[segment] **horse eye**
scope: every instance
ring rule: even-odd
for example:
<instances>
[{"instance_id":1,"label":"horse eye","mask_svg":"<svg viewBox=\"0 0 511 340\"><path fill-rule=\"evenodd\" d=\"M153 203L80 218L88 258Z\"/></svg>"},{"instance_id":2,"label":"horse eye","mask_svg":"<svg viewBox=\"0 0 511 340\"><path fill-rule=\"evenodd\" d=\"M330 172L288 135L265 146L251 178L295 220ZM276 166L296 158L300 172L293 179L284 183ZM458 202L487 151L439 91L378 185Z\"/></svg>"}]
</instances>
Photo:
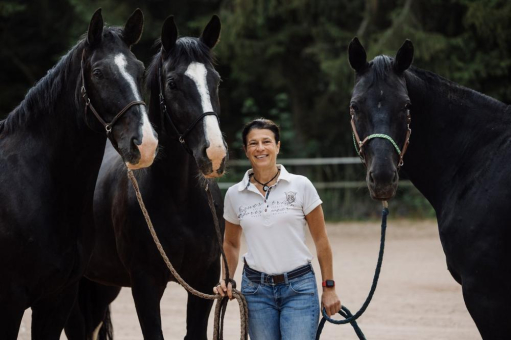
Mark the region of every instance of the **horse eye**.
<instances>
[{"instance_id":1,"label":"horse eye","mask_svg":"<svg viewBox=\"0 0 511 340\"><path fill-rule=\"evenodd\" d=\"M405 106L405 110L410 110L411 108L411 103L406 103Z\"/></svg>"},{"instance_id":2,"label":"horse eye","mask_svg":"<svg viewBox=\"0 0 511 340\"><path fill-rule=\"evenodd\" d=\"M103 76L102 72L98 69L94 69L92 73L94 77L98 79L102 79L103 77Z\"/></svg>"},{"instance_id":3,"label":"horse eye","mask_svg":"<svg viewBox=\"0 0 511 340\"><path fill-rule=\"evenodd\" d=\"M350 106L350 110L351 108L354 112L358 112L359 110L358 106L357 105L352 103Z\"/></svg>"},{"instance_id":4,"label":"horse eye","mask_svg":"<svg viewBox=\"0 0 511 340\"><path fill-rule=\"evenodd\" d=\"M173 90L176 89L176 85L174 79L172 78L170 78L167 82L168 87Z\"/></svg>"}]
</instances>

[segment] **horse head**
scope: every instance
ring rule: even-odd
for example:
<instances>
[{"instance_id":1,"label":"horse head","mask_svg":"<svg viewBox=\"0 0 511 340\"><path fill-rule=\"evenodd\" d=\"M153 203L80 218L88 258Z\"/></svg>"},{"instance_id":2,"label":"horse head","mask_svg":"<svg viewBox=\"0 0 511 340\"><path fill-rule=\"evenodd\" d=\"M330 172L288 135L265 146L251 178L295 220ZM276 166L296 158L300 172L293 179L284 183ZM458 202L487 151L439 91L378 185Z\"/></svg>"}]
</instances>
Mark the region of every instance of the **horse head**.
<instances>
[{"instance_id":1,"label":"horse head","mask_svg":"<svg viewBox=\"0 0 511 340\"><path fill-rule=\"evenodd\" d=\"M366 180L372 199L387 200L393 197L396 192L399 178L398 171L403 162L403 157L407 147L410 134L409 124L411 103L408 94L404 73L411 65L413 58L413 44L407 39L397 53L395 58L384 56L377 56L371 62L367 62L366 51L356 37L350 43L348 51L350 64L356 73L350 108L354 138L357 149L367 169Z\"/></svg>"},{"instance_id":2,"label":"horse head","mask_svg":"<svg viewBox=\"0 0 511 340\"><path fill-rule=\"evenodd\" d=\"M167 134L176 137L189 153L193 155L201 173L207 178L219 177L224 174L227 152L227 147L220 129L218 117L220 110L218 91L220 77L213 65L212 50L216 44L220 35L221 25L218 17L214 15L199 38L182 37L178 39L178 31L172 15L165 20L162 30L161 37L162 48L161 52L155 59L158 85L154 85L159 91L160 110L162 123Z\"/></svg>"},{"instance_id":3,"label":"horse head","mask_svg":"<svg viewBox=\"0 0 511 340\"><path fill-rule=\"evenodd\" d=\"M140 9L136 10L127 21L124 28L104 28L100 8L94 14L90 22L81 62L81 77L80 81L81 95L84 99L86 104L86 123L93 130L105 133L130 169L137 169L150 166L154 159L158 143L156 134L149 122L145 105L142 101L140 89L144 71L144 66L133 54L129 48L140 40L143 28L143 15Z\"/></svg>"}]
</instances>

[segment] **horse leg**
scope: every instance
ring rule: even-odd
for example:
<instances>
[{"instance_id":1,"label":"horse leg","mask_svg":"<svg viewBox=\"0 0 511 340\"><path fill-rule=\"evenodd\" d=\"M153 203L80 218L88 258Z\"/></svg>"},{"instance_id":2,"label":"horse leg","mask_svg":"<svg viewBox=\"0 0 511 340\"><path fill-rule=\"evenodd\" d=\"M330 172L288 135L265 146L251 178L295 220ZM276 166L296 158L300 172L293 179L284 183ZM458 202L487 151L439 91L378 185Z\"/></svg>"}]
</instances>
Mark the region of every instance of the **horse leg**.
<instances>
[{"instance_id":1,"label":"horse leg","mask_svg":"<svg viewBox=\"0 0 511 340\"><path fill-rule=\"evenodd\" d=\"M18 336L19 330L25 309L25 299L17 296L9 296L5 290L0 297L0 339L11 340L16 340Z\"/></svg>"},{"instance_id":2,"label":"horse leg","mask_svg":"<svg viewBox=\"0 0 511 340\"><path fill-rule=\"evenodd\" d=\"M201 298L189 293L188 292L187 313L187 333L184 339L187 340L207 340L207 336L208 320L214 301ZM218 263L209 268L206 274L191 285L198 291L210 294L211 289L218 281L220 270L219 260Z\"/></svg>"},{"instance_id":3,"label":"horse leg","mask_svg":"<svg viewBox=\"0 0 511 340\"><path fill-rule=\"evenodd\" d=\"M134 300L136 309L143 335L145 340L160 340L164 339L162 329L161 321L160 302L166 287L166 283L162 285L158 285L154 282L155 280L145 274L139 274L137 275L132 273L132 293Z\"/></svg>"},{"instance_id":4,"label":"horse leg","mask_svg":"<svg viewBox=\"0 0 511 340\"><path fill-rule=\"evenodd\" d=\"M490 287L483 282L468 283L465 279L463 282L463 294L466 306L478 329L481 335L483 340L500 340L509 339L511 332L511 295L507 288Z\"/></svg>"},{"instance_id":5,"label":"horse leg","mask_svg":"<svg viewBox=\"0 0 511 340\"><path fill-rule=\"evenodd\" d=\"M213 300L209 300L198 297L188 292L187 313L187 333L184 339L187 340L197 339L198 340L207 340L207 336L208 318L213 304ZM208 290L204 289L197 289L200 291L205 292ZM208 285L209 288L213 286Z\"/></svg>"},{"instance_id":6,"label":"horse leg","mask_svg":"<svg viewBox=\"0 0 511 340\"><path fill-rule=\"evenodd\" d=\"M59 340L68 318L75 302L78 291L78 281L58 293L41 299L32 308L32 339L35 340L41 339L48 340Z\"/></svg>"},{"instance_id":7,"label":"horse leg","mask_svg":"<svg viewBox=\"0 0 511 340\"><path fill-rule=\"evenodd\" d=\"M113 302L120 292L121 287L107 286L94 282L84 277L80 282L78 297L65 328L66 337L70 340L80 340L85 339L102 340L113 339L113 331L111 322L109 305Z\"/></svg>"}]
</instances>

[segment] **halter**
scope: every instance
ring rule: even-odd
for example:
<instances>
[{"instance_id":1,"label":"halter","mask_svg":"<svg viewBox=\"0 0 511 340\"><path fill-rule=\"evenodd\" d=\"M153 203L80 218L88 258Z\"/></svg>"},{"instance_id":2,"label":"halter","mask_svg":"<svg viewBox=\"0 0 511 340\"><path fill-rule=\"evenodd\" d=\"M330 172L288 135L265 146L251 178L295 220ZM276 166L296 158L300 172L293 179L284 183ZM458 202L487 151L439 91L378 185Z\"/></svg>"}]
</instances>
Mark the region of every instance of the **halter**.
<instances>
[{"instance_id":1,"label":"halter","mask_svg":"<svg viewBox=\"0 0 511 340\"><path fill-rule=\"evenodd\" d=\"M147 105L142 101L133 101L127 104L113 119L110 123L106 123L98 113L92 104L90 99L87 94L85 86L84 73L84 66L85 48L82 53L81 64L81 79L82 83L81 90L81 94L85 102L85 117L89 107L97 119L105 128L107 137L109 137L112 130L112 127L123 114L130 108L135 105Z\"/></svg>"},{"instance_id":2,"label":"halter","mask_svg":"<svg viewBox=\"0 0 511 340\"><path fill-rule=\"evenodd\" d=\"M363 150L363 146L370 140L376 138L382 138L387 140L391 142L399 156L399 160L397 166L398 169L404 164L403 159L409 144L409 141L411 133L410 125L411 121L411 117L408 109L407 112L407 130L405 142L402 151L398 146L396 142L389 136L385 134L372 134L368 136L362 141L360 139L356 130L354 119L354 115L355 113L353 107L350 107L351 123L352 132L355 148L357 152L363 163L366 164L364 155Z\"/></svg>"},{"instance_id":3,"label":"halter","mask_svg":"<svg viewBox=\"0 0 511 340\"><path fill-rule=\"evenodd\" d=\"M186 129L184 133L180 133L177 127L172 120L168 112L166 107L161 75L161 69L163 64L163 60L161 57L158 69L158 78L159 88L160 92L159 93L160 107L161 111L164 115L169 121L174 131L177 135L177 138L188 154L193 155L193 153L189 147L186 143L185 138L204 117L211 115L215 116L219 120L218 115L212 111L203 113Z\"/></svg>"}]
</instances>

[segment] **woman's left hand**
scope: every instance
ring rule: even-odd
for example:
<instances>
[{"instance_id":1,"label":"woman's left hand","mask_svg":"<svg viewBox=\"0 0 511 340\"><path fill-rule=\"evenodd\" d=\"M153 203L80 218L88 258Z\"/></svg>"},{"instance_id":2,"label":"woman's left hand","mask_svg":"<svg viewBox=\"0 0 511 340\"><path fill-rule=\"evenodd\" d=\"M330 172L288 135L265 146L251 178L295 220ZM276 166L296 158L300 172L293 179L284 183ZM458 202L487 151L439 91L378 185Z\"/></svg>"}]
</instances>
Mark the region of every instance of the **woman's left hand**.
<instances>
[{"instance_id":1,"label":"woman's left hand","mask_svg":"<svg viewBox=\"0 0 511 340\"><path fill-rule=\"evenodd\" d=\"M326 312L326 313L329 317L339 312L341 308L341 303L336 293L335 288L331 287L333 288L324 288L321 301L322 301L322 309L325 308Z\"/></svg>"}]
</instances>

